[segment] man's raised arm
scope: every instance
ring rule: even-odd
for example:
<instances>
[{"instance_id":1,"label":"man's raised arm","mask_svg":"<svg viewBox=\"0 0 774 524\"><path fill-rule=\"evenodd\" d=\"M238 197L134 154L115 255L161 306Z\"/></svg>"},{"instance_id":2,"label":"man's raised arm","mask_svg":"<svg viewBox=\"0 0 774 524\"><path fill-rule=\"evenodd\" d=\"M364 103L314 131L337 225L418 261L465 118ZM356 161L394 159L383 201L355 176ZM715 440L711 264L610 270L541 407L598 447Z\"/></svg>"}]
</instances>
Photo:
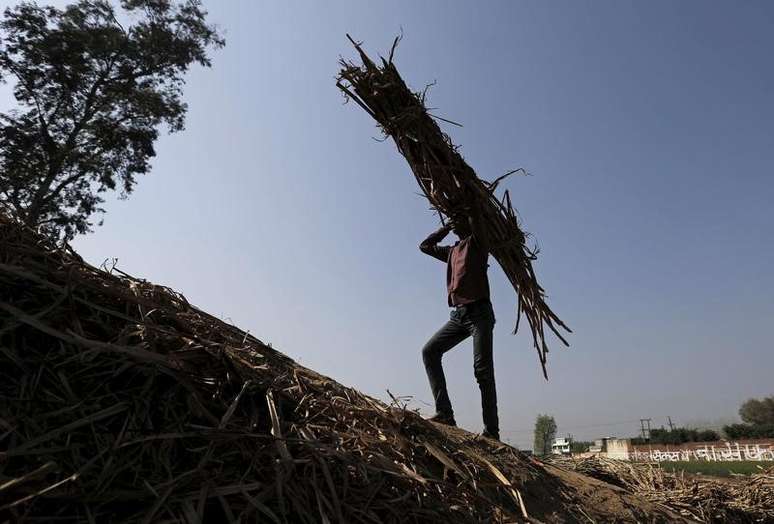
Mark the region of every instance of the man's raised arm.
<instances>
[{"instance_id":1,"label":"man's raised arm","mask_svg":"<svg viewBox=\"0 0 774 524\"><path fill-rule=\"evenodd\" d=\"M429 235L427 238L420 243L419 247L422 252L447 263L450 247L451 246L440 246L437 244L447 236L451 229L450 225L445 225Z\"/></svg>"}]
</instances>

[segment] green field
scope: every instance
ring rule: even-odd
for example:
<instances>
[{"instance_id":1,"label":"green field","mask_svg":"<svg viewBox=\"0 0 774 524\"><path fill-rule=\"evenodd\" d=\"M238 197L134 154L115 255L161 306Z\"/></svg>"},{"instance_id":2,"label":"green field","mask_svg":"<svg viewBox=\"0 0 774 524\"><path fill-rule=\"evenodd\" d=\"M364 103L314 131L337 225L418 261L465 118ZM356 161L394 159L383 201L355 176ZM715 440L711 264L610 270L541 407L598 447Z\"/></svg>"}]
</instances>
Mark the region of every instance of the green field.
<instances>
[{"instance_id":1,"label":"green field","mask_svg":"<svg viewBox=\"0 0 774 524\"><path fill-rule=\"evenodd\" d=\"M699 474L723 477L728 477L733 473L747 475L760 472L762 467L763 469L774 467L774 461L737 461L717 462L695 461L679 461L671 462L665 461L660 463L663 470L673 472L679 472L683 471L690 474Z\"/></svg>"}]
</instances>

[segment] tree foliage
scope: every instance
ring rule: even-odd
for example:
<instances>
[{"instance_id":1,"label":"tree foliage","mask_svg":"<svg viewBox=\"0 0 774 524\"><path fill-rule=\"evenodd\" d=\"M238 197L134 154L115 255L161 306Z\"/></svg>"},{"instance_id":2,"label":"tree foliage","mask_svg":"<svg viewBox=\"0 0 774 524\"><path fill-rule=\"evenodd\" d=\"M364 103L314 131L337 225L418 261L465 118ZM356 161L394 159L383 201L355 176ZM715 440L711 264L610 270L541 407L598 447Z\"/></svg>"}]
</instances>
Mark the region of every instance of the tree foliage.
<instances>
[{"instance_id":1,"label":"tree foliage","mask_svg":"<svg viewBox=\"0 0 774 524\"><path fill-rule=\"evenodd\" d=\"M650 432L650 444L679 444L691 442L710 442L720 440L719 434L712 430L703 429L676 428L672 430L662 429L652 429Z\"/></svg>"},{"instance_id":2,"label":"tree foliage","mask_svg":"<svg viewBox=\"0 0 774 524\"><path fill-rule=\"evenodd\" d=\"M533 446L535 455L541 456L551 453L551 447L556 435L557 430L557 426L553 416L543 414L537 416L534 429L534 442Z\"/></svg>"},{"instance_id":3,"label":"tree foliage","mask_svg":"<svg viewBox=\"0 0 774 524\"><path fill-rule=\"evenodd\" d=\"M749 424L734 424L724 426L723 431L729 439L752 438L774 438L774 424L755 425Z\"/></svg>"},{"instance_id":4,"label":"tree foliage","mask_svg":"<svg viewBox=\"0 0 774 524\"><path fill-rule=\"evenodd\" d=\"M0 206L32 227L36 227L55 238L69 240L76 234L91 231L93 214L102 212L103 193L118 189L123 197L132 192L138 175L148 172L161 125L171 132L182 131L187 107L181 98L184 74L193 63L210 66L208 51L225 43L214 27L207 24L200 0L122 0L116 8L107 0L80 0L62 9L24 2L5 10L0 26L0 79L13 82L16 107L0 115Z\"/></svg>"},{"instance_id":5,"label":"tree foliage","mask_svg":"<svg viewBox=\"0 0 774 524\"><path fill-rule=\"evenodd\" d=\"M742 424L731 424L723 427L723 431L729 439L752 438L774 438L774 395L760 399L750 398L742 404L739 410L739 414L744 423Z\"/></svg>"},{"instance_id":6,"label":"tree foliage","mask_svg":"<svg viewBox=\"0 0 774 524\"><path fill-rule=\"evenodd\" d=\"M739 410L739 414L741 418L745 423L753 425L774 425L774 396L770 396L762 399L749 399L742 404Z\"/></svg>"}]
</instances>

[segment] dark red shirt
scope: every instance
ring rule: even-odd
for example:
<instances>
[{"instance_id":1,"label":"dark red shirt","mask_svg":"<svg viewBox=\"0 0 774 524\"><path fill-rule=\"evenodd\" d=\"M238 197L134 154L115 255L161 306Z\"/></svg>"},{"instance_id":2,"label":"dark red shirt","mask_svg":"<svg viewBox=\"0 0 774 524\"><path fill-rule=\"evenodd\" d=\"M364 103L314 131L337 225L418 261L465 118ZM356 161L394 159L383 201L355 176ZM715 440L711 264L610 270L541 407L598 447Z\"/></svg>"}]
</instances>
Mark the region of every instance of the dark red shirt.
<instances>
[{"instance_id":1,"label":"dark red shirt","mask_svg":"<svg viewBox=\"0 0 774 524\"><path fill-rule=\"evenodd\" d=\"M488 262L488 253L474 235L469 236L457 242L452 246L441 246L437 245L449 234L448 228L442 227L424 240L419 247L422 252L447 263L447 280L448 302L449 306L455 306L467 304L483 299L489 299L490 293L487 274Z\"/></svg>"}]
</instances>

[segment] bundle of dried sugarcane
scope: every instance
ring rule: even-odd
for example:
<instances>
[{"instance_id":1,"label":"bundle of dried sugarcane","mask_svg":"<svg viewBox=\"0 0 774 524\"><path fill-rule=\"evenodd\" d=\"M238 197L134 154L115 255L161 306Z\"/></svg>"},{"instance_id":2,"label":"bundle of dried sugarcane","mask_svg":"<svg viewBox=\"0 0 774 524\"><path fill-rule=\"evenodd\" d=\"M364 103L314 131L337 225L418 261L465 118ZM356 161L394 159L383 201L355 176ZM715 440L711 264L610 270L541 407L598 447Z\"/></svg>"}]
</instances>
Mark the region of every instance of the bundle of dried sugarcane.
<instances>
[{"instance_id":1,"label":"bundle of dried sugarcane","mask_svg":"<svg viewBox=\"0 0 774 524\"><path fill-rule=\"evenodd\" d=\"M641 463L611 459L596 456L579 459L552 456L548 461L554 465L573 470L618 486L677 512L698 522L708 523L721 522L731 523L774 522L774 467L749 476L732 480L723 480L666 472L656 463Z\"/></svg>"},{"instance_id":2,"label":"bundle of dried sugarcane","mask_svg":"<svg viewBox=\"0 0 774 524\"><path fill-rule=\"evenodd\" d=\"M470 216L474 214L488 238L491 253L499 263L518 295L515 333L518 329L520 315L524 313L529 324L544 375L547 379L546 356L549 350L545 335L546 325L565 345L569 345L559 330L571 331L548 306L544 290L538 282L532 263L536 258L537 250L526 245L527 235L522 231L508 191L499 200L494 193L498 185L507 174L490 183L480 179L464 160L451 140L439 127L425 106L425 93L414 93L406 86L392 60L397 38L388 59L382 58L380 66L369 58L358 43L350 38L363 63L358 65L342 59L337 85L348 97L356 102L374 118L385 134L393 138L400 152L407 160L425 196L442 217Z\"/></svg>"}]
</instances>

